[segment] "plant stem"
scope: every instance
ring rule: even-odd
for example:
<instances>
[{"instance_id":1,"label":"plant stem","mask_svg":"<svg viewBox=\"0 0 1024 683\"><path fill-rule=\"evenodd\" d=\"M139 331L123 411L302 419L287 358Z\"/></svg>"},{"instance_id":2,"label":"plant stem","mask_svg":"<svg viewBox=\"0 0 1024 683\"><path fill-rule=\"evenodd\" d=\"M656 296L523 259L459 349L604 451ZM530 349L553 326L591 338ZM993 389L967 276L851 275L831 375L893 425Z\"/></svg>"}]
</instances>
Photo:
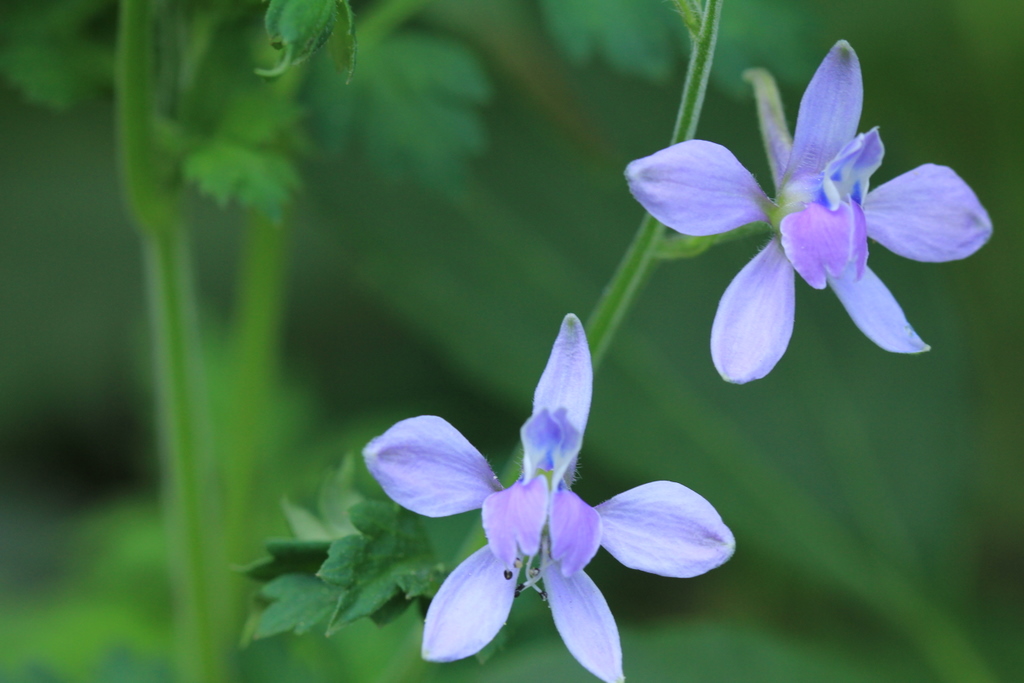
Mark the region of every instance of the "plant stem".
<instances>
[{"instance_id":1,"label":"plant stem","mask_svg":"<svg viewBox=\"0 0 1024 683\"><path fill-rule=\"evenodd\" d=\"M586 325L594 366L599 366L616 332L644 282L648 279L658 261L656 257L666 230L651 214L645 214L631 244ZM670 144L692 139L696 131L710 73L717 36L722 0L707 0L699 33L693 43L679 110Z\"/></svg>"},{"instance_id":2,"label":"plant stem","mask_svg":"<svg viewBox=\"0 0 1024 683\"><path fill-rule=\"evenodd\" d=\"M257 474L266 462L266 454L262 447L268 436L266 425L277 372L277 358L283 314L287 259L287 230L285 224L276 224L258 212L250 212L245 236L238 289L237 318L234 324L231 359L233 371L229 396L230 416L224 437L224 466L227 508L228 559L237 561L251 554L253 542L258 540L251 531L260 527L252 524L252 492L256 487Z\"/></svg>"},{"instance_id":3,"label":"plant stem","mask_svg":"<svg viewBox=\"0 0 1024 683\"><path fill-rule=\"evenodd\" d=\"M116 106L122 179L129 211L142 232L157 378L157 406L162 456L163 504L176 607L179 677L184 683L215 683L229 680L224 639L221 583L226 575L226 565L221 558L220 529L208 439L198 328L193 301L187 242L179 214L180 188L170 160L159 150L154 130L154 96L153 61L154 26L151 0L121 0L115 72Z\"/></svg>"}]
</instances>

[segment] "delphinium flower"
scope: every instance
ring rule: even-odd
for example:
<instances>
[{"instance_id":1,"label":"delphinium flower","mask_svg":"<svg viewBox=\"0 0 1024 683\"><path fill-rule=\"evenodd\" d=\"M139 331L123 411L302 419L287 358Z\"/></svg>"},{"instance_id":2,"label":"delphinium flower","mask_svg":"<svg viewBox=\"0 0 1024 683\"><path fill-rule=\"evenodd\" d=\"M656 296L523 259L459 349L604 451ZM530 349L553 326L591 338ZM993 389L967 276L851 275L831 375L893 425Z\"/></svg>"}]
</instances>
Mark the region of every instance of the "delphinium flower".
<instances>
[{"instance_id":1,"label":"delphinium flower","mask_svg":"<svg viewBox=\"0 0 1024 683\"><path fill-rule=\"evenodd\" d=\"M839 41L825 57L803 95L792 140L777 100L758 94L769 164L778 193L775 202L769 200L749 171L724 147L701 139L683 142L631 163L625 173L634 197L659 221L684 235L705 236L723 233L750 222L762 221L771 224L774 237L734 279L721 299L712 329L711 346L714 365L725 380L741 384L765 376L783 355L792 333L794 317L794 270L815 289L832 288L861 332L888 352L917 353L930 349L913 330L892 294L867 265L868 237L900 255L919 261L940 262L969 257L989 239L992 229L988 215L969 186L949 167L925 164L869 191L869 178L881 163L884 151L877 127L857 135L863 92L860 66L855 52L846 41Z\"/></svg>"},{"instance_id":2,"label":"delphinium flower","mask_svg":"<svg viewBox=\"0 0 1024 683\"><path fill-rule=\"evenodd\" d=\"M401 421L366 446L363 453L370 471L391 498L409 510L430 517L446 516L481 508L487 544L462 562L445 580L427 610L421 653L429 661L446 662L472 656L490 642L506 621L514 599L531 588L548 601L558 631L572 655L596 677L610 682L623 680L620 642L615 621L601 592L583 570L601 546L626 566L667 577L694 577L720 565L733 554L734 537L715 510L704 498L680 484L661 480L633 488L593 508L571 490L591 402L592 370L589 349L580 320L571 314L565 318L534 396L533 413L521 429L523 456L521 478L504 490L483 456L453 426L437 416L421 416Z\"/></svg>"}]
</instances>

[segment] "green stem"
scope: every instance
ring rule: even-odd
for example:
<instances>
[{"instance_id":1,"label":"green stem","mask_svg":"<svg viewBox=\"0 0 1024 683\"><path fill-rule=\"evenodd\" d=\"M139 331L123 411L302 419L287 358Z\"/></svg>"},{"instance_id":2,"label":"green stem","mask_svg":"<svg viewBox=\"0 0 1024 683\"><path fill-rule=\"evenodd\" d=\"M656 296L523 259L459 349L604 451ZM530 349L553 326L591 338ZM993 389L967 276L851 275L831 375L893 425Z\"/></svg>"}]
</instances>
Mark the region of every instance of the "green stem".
<instances>
[{"instance_id":1,"label":"green stem","mask_svg":"<svg viewBox=\"0 0 1024 683\"><path fill-rule=\"evenodd\" d=\"M187 243L179 214L180 189L170 161L160 151L155 134L153 61L154 26L151 0L121 0L115 70L117 118L122 180L129 210L142 232L157 376L157 403L162 456L163 503L175 600L180 678L185 683L213 683L229 680L224 644L221 580L226 576L226 565L221 557L220 530L209 450L198 329L193 300Z\"/></svg>"},{"instance_id":2,"label":"green stem","mask_svg":"<svg viewBox=\"0 0 1024 683\"><path fill-rule=\"evenodd\" d=\"M144 237L150 308L155 341L158 405L162 450L165 523L169 532L170 559L178 609L177 626L180 676L185 683L209 683L228 680L223 639L223 582L226 577L226 562L222 555L214 475L206 427L198 326L194 309L186 241L182 230L163 230Z\"/></svg>"},{"instance_id":3,"label":"green stem","mask_svg":"<svg viewBox=\"0 0 1024 683\"><path fill-rule=\"evenodd\" d=\"M648 279L658 261L656 257L664 237L665 229L651 214L645 214L631 244L586 325L594 366L599 366L616 332L644 282ZM679 110L670 144L692 139L695 133L709 78L717 36L722 0L708 0L703 13L703 18L697 38L693 43Z\"/></svg>"},{"instance_id":4,"label":"green stem","mask_svg":"<svg viewBox=\"0 0 1024 683\"><path fill-rule=\"evenodd\" d=\"M251 554L259 525L253 524L252 493L256 488L256 477L268 460L262 446L268 441L266 425L277 372L277 359L283 314L287 261L286 250L287 230L284 224L274 223L258 212L251 212L245 236L238 289L237 316L234 326L233 352L231 358L233 373L229 397L230 415L224 436L224 466L226 486L228 557L235 562Z\"/></svg>"}]
</instances>

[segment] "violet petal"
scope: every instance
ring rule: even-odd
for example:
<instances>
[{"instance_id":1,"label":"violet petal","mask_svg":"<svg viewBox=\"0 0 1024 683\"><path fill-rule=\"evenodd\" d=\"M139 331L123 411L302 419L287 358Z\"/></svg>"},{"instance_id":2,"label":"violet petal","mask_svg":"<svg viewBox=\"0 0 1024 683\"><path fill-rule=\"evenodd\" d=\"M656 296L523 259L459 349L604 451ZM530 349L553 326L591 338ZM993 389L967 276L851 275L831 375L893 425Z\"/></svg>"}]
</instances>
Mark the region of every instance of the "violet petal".
<instances>
[{"instance_id":1,"label":"violet petal","mask_svg":"<svg viewBox=\"0 0 1024 683\"><path fill-rule=\"evenodd\" d=\"M866 268L858 281L851 267L841 278L829 278L829 284L844 306L855 324L866 336L887 351L902 353L917 353L928 351L930 347L922 341L907 321L903 311L890 292L870 268Z\"/></svg>"},{"instance_id":2,"label":"violet petal","mask_svg":"<svg viewBox=\"0 0 1024 683\"><path fill-rule=\"evenodd\" d=\"M786 180L796 180L820 173L825 167L856 134L862 109L863 89L860 65L853 48L844 40L840 40L830 51L816 71L803 96L799 109L792 150L786 174Z\"/></svg>"},{"instance_id":3,"label":"violet petal","mask_svg":"<svg viewBox=\"0 0 1024 683\"><path fill-rule=\"evenodd\" d=\"M721 565L732 556L735 546L733 535L712 505L697 493L677 483L666 481L656 481L629 490L597 506L603 526L601 545L627 567L669 577L687 578L699 575Z\"/></svg>"},{"instance_id":4,"label":"violet petal","mask_svg":"<svg viewBox=\"0 0 1024 683\"><path fill-rule=\"evenodd\" d=\"M501 485L484 458L456 429L443 419L435 416L420 416L398 422L382 435L374 439L364 448L363 453L368 469L390 498L409 510L430 517L441 517L479 508L488 496L501 489Z\"/></svg>"},{"instance_id":5,"label":"violet petal","mask_svg":"<svg viewBox=\"0 0 1024 683\"><path fill-rule=\"evenodd\" d=\"M717 370L726 382L743 383L763 377L774 367L785 351L792 333L794 318L794 272L778 241L773 239L732 281L720 301L712 329L711 340L712 357Z\"/></svg>"},{"instance_id":6,"label":"violet petal","mask_svg":"<svg viewBox=\"0 0 1024 683\"><path fill-rule=\"evenodd\" d=\"M476 654L494 638L506 621L514 598L515 581L504 579L504 564L485 546L477 551L459 565L445 580L429 606L425 621L422 645L422 659L435 662L449 662Z\"/></svg>"},{"instance_id":7,"label":"violet petal","mask_svg":"<svg viewBox=\"0 0 1024 683\"><path fill-rule=\"evenodd\" d=\"M940 262L961 259L971 255L987 242L992 232L991 220L970 187L949 167L926 164L901 175L868 193L864 206L868 236L901 256L924 262Z\"/></svg>"},{"instance_id":8,"label":"violet petal","mask_svg":"<svg viewBox=\"0 0 1024 683\"><path fill-rule=\"evenodd\" d=\"M540 548L540 538L547 515L547 483L544 477L535 477L528 482L517 482L507 489L490 495L483 503L482 518L485 533L492 551L504 564L506 568L512 568L516 558L522 553L527 556L536 555Z\"/></svg>"},{"instance_id":9,"label":"violet petal","mask_svg":"<svg viewBox=\"0 0 1024 683\"><path fill-rule=\"evenodd\" d=\"M608 683L618 683L623 680L621 647L617 627L605 599L591 579L582 571L566 578L558 571L548 571L543 578L556 627L570 652L582 666L600 679Z\"/></svg>"},{"instance_id":10,"label":"violet petal","mask_svg":"<svg viewBox=\"0 0 1024 683\"><path fill-rule=\"evenodd\" d=\"M601 543L602 533L602 525L601 516L575 493L567 490L559 490L554 493L549 524L551 540L551 557L560 564L561 573L565 576L570 576L585 567L595 555Z\"/></svg>"},{"instance_id":11,"label":"violet petal","mask_svg":"<svg viewBox=\"0 0 1024 683\"><path fill-rule=\"evenodd\" d=\"M789 261L808 284L817 289L822 289L826 286L828 276L838 276L845 272L848 263L855 262L858 270L862 270L867 257L867 243L863 217L859 206L843 203L834 210L816 202L811 202L801 211L784 216L780 226L782 246Z\"/></svg>"},{"instance_id":12,"label":"violet petal","mask_svg":"<svg viewBox=\"0 0 1024 683\"><path fill-rule=\"evenodd\" d=\"M685 235L703 236L722 233L751 222L769 220L765 210L772 205L749 171L724 146L701 140L690 140L669 147L647 157L633 161L625 171L631 192L644 208L663 224Z\"/></svg>"}]
</instances>

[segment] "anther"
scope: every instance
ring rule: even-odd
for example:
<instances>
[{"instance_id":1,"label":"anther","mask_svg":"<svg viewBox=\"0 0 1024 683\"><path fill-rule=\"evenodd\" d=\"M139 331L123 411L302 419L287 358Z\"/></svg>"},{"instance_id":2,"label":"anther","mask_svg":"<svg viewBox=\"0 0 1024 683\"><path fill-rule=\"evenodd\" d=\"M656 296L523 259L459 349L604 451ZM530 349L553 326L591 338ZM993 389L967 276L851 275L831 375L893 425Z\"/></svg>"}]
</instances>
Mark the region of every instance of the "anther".
<instances>
[{"instance_id":1,"label":"anther","mask_svg":"<svg viewBox=\"0 0 1024 683\"><path fill-rule=\"evenodd\" d=\"M543 601L547 601L548 597L547 592L542 590L541 592L540 590L540 597Z\"/></svg>"},{"instance_id":2,"label":"anther","mask_svg":"<svg viewBox=\"0 0 1024 683\"><path fill-rule=\"evenodd\" d=\"M506 569L503 574L505 579L510 581L513 577L513 572L510 570Z\"/></svg>"},{"instance_id":3,"label":"anther","mask_svg":"<svg viewBox=\"0 0 1024 683\"><path fill-rule=\"evenodd\" d=\"M529 571L529 574L531 578L535 577L540 573L540 569L537 567L531 567Z\"/></svg>"},{"instance_id":4,"label":"anther","mask_svg":"<svg viewBox=\"0 0 1024 683\"><path fill-rule=\"evenodd\" d=\"M517 557L514 562L514 566L517 570L518 569L522 568L523 564L522 559Z\"/></svg>"},{"instance_id":5,"label":"anther","mask_svg":"<svg viewBox=\"0 0 1024 683\"><path fill-rule=\"evenodd\" d=\"M514 598L518 598L525 587L525 584L518 584L515 589L514 596Z\"/></svg>"}]
</instances>

